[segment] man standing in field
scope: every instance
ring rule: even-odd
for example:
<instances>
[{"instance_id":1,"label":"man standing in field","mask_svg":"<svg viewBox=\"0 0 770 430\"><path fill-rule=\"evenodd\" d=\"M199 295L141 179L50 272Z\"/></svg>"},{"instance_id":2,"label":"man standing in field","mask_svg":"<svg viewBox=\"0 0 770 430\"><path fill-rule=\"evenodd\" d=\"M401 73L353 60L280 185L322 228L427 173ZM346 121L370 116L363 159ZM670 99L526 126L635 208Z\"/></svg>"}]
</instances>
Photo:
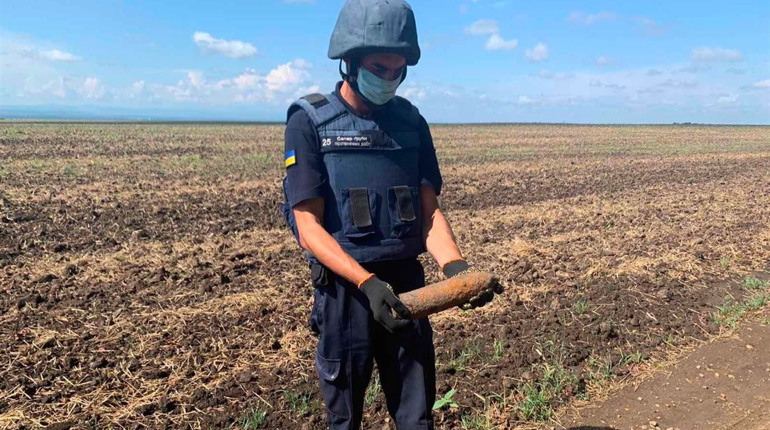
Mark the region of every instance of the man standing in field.
<instances>
[{"instance_id":1,"label":"man standing in field","mask_svg":"<svg viewBox=\"0 0 770 430\"><path fill-rule=\"evenodd\" d=\"M435 359L431 327L427 318L412 320L396 294L425 286L424 269L416 257L427 250L449 278L469 269L436 199L443 185L428 123L408 101L394 94L406 77L408 66L415 66L420 58L415 19L410 5L401 0L348 0L343 6L330 41L328 58L340 60L339 68L342 79L330 95L312 94L295 101L288 110L285 136L286 202L282 209L301 247L307 251L315 293L310 327L320 334L316 363L331 429L356 429L360 427L365 393L376 359L388 409L399 429L433 429L432 408L435 398ZM491 300L491 291L474 298L467 307L480 306Z\"/></svg>"}]
</instances>

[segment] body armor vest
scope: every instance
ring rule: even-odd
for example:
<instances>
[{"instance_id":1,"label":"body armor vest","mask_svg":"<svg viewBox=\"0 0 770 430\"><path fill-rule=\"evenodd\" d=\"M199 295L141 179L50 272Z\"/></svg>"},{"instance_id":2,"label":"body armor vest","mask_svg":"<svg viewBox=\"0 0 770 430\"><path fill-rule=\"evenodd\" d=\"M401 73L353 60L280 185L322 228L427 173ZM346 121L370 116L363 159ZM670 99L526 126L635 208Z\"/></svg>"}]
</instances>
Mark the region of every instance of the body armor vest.
<instances>
[{"instance_id":1,"label":"body armor vest","mask_svg":"<svg viewBox=\"0 0 770 430\"><path fill-rule=\"evenodd\" d=\"M365 119L351 113L335 94L325 95L313 94L299 99L290 106L288 116L298 109L305 110L316 128L328 180L325 202L323 226L345 250L359 263L415 257L425 251L422 234L423 222L420 196L419 151L420 147L419 128L421 116L415 107L405 99L396 97L377 113L376 119ZM287 198L282 210L295 236L299 239L291 208ZM308 255L309 261L316 261L312 255Z\"/></svg>"}]
</instances>

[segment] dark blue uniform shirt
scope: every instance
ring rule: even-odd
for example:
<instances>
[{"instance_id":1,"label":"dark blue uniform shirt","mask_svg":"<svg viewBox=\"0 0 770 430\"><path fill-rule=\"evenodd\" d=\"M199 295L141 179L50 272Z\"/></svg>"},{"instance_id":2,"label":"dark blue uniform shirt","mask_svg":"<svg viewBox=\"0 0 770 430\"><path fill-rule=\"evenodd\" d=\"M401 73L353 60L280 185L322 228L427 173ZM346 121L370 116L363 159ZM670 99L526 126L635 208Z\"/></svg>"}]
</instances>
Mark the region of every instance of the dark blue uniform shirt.
<instances>
[{"instance_id":1,"label":"dark blue uniform shirt","mask_svg":"<svg viewBox=\"0 0 770 430\"><path fill-rule=\"evenodd\" d=\"M316 129L307 113L303 110L299 109L291 115L287 122L285 133L285 153L294 150L296 163L287 168L288 186L287 193L292 207L305 200L313 198L324 198L327 194L324 189L328 184L325 168L320 150L320 141ZM442 180L429 127L425 119L421 118L419 131L421 146L419 157L419 164L421 183L433 187L437 195L441 192ZM332 96L338 97L347 108L355 115L353 108L335 91Z\"/></svg>"}]
</instances>

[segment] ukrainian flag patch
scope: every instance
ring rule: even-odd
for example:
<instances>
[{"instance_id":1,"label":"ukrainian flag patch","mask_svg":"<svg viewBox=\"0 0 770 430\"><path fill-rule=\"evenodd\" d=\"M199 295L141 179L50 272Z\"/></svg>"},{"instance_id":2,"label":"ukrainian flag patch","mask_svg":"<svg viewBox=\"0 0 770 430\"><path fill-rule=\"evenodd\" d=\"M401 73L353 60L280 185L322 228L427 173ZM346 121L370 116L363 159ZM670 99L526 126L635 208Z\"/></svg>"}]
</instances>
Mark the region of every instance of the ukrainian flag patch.
<instances>
[{"instance_id":1,"label":"ukrainian flag patch","mask_svg":"<svg viewBox=\"0 0 770 430\"><path fill-rule=\"evenodd\" d=\"M285 168L287 168L297 163L296 162L295 150L291 150L287 152L286 151L285 160Z\"/></svg>"}]
</instances>

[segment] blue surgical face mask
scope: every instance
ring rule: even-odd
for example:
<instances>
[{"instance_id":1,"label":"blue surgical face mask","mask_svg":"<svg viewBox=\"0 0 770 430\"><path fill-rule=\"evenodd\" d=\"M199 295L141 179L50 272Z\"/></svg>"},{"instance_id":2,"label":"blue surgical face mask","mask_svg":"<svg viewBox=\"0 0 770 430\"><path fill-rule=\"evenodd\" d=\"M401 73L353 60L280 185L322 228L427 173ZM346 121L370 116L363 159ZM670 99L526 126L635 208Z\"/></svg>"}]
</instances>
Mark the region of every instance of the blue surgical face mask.
<instances>
[{"instance_id":1,"label":"blue surgical face mask","mask_svg":"<svg viewBox=\"0 0 770 430\"><path fill-rule=\"evenodd\" d=\"M393 98L401 82L401 76L391 81L383 79L368 71L364 68L360 66L357 81L358 89L361 95L365 97L370 102L376 105L384 105Z\"/></svg>"}]
</instances>

